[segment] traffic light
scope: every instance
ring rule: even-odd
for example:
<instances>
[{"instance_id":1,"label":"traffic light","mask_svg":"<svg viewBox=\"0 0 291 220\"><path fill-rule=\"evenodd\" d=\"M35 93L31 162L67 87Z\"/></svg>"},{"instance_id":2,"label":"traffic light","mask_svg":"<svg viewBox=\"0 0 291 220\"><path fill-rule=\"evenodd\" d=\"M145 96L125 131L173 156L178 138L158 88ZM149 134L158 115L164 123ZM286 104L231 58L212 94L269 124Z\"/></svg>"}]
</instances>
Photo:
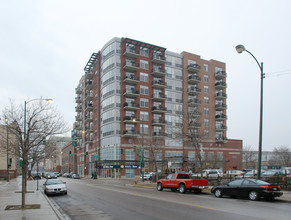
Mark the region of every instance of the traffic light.
<instances>
[{"instance_id":1,"label":"traffic light","mask_svg":"<svg viewBox=\"0 0 291 220\"><path fill-rule=\"evenodd\" d=\"M86 152L86 157L88 157L88 152Z\"/></svg>"},{"instance_id":2,"label":"traffic light","mask_svg":"<svg viewBox=\"0 0 291 220\"><path fill-rule=\"evenodd\" d=\"M72 155L70 150L69 152L69 156L71 156Z\"/></svg>"},{"instance_id":3,"label":"traffic light","mask_svg":"<svg viewBox=\"0 0 291 220\"><path fill-rule=\"evenodd\" d=\"M72 137L72 146L76 146L76 141L74 137Z\"/></svg>"},{"instance_id":4,"label":"traffic light","mask_svg":"<svg viewBox=\"0 0 291 220\"><path fill-rule=\"evenodd\" d=\"M43 145L46 145L46 139L43 140Z\"/></svg>"}]
</instances>

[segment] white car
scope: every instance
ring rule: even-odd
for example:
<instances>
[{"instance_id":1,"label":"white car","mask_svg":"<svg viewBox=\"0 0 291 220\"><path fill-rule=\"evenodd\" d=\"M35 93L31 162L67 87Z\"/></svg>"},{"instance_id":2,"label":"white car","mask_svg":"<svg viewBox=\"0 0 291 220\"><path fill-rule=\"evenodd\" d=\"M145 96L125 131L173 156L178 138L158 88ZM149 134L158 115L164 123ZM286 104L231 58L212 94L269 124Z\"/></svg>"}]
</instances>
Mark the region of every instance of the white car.
<instances>
[{"instance_id":1,"label":"white car","mask_svg":"<svg viewBox=\"0 0 291 220\"><path fill-rule=\"evenodd\" d=\"M242 175L245 173L243 171L239 170L228 170L224 173L228 176L237 176Z\"/></svg>"},{"instance_id":2,"label":"white car","mask_svg":"<svg viewBox=\"0 0 291 220\"><path fill-rule=\"evenodd\" d=\"M221 170L217 169L210 169L206 170L203 170L203 177L211 177L209 178L213 177L217 178L218 177L223 177L223 172ZM200 177L201 175L200 173L196 173L191 175L194 177Z\"/></svg>"},{"instance_id":3,"label":"white car","mask_svg":"<svg viewBox=\"0 0 291 220\"><path fill-rule=\"evenodd\" d=\"M59 179L47 179L43 185L44 187L44 192L46 195L51 194L67 194L67 188L66 183Z\"/></svg>"},{"instance_id":4,"label":"white car","mask_svg":"<svg viewBox=\"0 0 291 220\"><path fill-rule=\"evenodd\" d=\"M144 173L144 180L149 180L151 176L152 175L148 173ZM141 180L142 178L142 173L140 176Z\"/></svg>"}]
</instances>

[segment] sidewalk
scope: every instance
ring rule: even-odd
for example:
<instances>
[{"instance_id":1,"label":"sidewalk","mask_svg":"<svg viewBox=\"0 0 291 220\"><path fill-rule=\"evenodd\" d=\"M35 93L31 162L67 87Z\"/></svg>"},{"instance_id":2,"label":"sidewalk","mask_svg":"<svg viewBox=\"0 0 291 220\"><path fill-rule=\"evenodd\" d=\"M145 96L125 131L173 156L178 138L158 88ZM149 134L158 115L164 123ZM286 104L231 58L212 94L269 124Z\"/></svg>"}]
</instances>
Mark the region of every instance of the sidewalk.
<instances>
[{"instance_id":1,"label":"sidewalk","mask_svg":"<svg viewBox=\"0 0 291 220\"><path fill-rule=\"evenodd\" d=\"M21 176L14 179L10 180L10 182L0 181L0 219L11 220L19 219L32 220L36 220L40 219L45 220L56 220L60 219L56 213L53 206L50 205L50 202L42 192L42 182L44 181L39 181L39 191L36 190L36 181L32 180L27 182L27 191L31 191L28 193L26 193L26 205L33 204L39 204L41 208L37 209L13 210L4 210L9 205L21 205L21 186L22 188L21 180Z\"/></svg>"}]
</instances>

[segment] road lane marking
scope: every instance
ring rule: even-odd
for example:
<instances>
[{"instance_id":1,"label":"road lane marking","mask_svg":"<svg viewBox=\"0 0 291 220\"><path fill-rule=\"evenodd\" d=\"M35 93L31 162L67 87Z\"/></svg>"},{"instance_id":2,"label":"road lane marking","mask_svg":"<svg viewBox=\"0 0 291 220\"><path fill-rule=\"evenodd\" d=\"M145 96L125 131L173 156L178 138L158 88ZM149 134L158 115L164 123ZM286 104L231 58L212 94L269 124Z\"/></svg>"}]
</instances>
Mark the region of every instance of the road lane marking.
<instances>
[{"instance_id":1,"label":"road lane marking","mask_svg":"<svg viewBox=\"0 0 291 220\"><path fill-rule=\"evenodd\" d=\"M217 210L217 209L204 206L197 205L193 204L187 204L190 206L201 208L212 210Z\"/></svg>"}]
</instances>

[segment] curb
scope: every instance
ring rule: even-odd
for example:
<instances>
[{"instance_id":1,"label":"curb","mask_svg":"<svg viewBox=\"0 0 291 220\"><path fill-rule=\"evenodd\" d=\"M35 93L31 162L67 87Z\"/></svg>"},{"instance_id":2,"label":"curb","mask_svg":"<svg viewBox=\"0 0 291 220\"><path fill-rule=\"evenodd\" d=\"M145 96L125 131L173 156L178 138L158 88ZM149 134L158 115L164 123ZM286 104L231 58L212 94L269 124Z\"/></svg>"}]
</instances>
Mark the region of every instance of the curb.
<instances>
[{"instance_id":1,"label":"curb","mask_svg":"<svg viewBox=\"0 0 291 220\"><path fill-rule=\"evenodd\" d=\"M53 201L52 201L41 191L42 194L51 207L55 213L59 220L68 220L71 219L67 216L64 216L59 210L58 208L57 210L58 205Z\"/></svg>"}]
</instances>

